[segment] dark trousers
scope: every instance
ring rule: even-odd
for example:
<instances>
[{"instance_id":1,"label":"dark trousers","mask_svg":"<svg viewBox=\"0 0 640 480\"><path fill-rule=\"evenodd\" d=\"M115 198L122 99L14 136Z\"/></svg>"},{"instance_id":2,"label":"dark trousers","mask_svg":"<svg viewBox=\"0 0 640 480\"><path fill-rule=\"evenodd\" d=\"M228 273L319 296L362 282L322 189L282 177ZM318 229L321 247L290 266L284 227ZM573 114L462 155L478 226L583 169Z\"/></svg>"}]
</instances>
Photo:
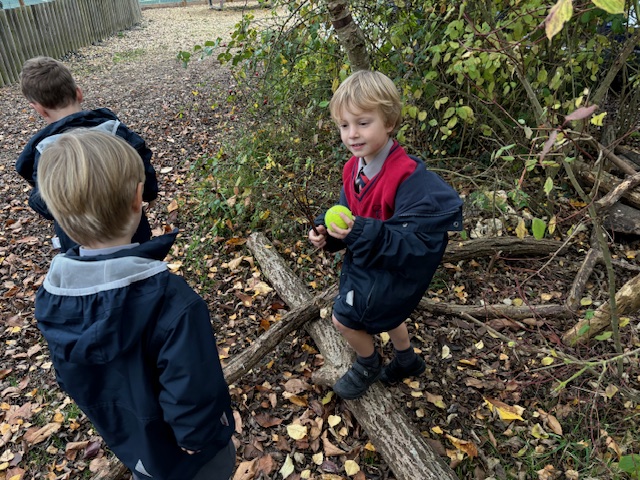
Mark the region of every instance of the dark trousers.
<instances>
[{"instance_id":1,"label":"dark trousers","mask_svg":"<svg viewBox=\"0 0 640 480\"><path fill-rule=\"evenodd\" d=\"M234 472L235 465L236 450L232 440L228 445L217 454L213 459L203 466L191 480L229 480ZM143 480L147 477L141 477L133 473L133 480Z\"/></svg>"}]
</instances>

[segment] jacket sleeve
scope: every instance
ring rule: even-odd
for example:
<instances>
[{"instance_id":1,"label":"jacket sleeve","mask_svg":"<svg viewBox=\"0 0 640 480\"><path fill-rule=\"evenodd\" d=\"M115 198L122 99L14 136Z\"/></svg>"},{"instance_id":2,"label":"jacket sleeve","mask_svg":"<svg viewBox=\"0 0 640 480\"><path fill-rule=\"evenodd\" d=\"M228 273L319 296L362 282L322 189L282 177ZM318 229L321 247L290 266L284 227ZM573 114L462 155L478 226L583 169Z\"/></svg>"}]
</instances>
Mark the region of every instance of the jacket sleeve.
<instances>
[{"instance_id":1,"label":"jacket sleeve","mask_svg":"<svg viewBox=\"0 0 640 480\"><path fill-rule=\"evenodd\" d=\"M233 428L232 421L226 414L230 409L230 399L227 385L222 371L206 304L202 299L196 298L173 322L158 357L159 378L161 389L159 397L165 421L171 426L179 446L186 449L196 451L202 450L210 441L218 436L221 428Z\"/></svg>"},{"instance_id":2,"label":"jacket sleeve","mask_svg":"<svg viewBox=\"0 0 640 480\"><path fill-rule=\"evenodd\" d=\"M31 177L33 182L33 187L29 195L28 204L33 210L43 217L49 220L54 220L53 216L48 209L47 205L40 195L37 180L37 164L39 159L40 153L36 151L34 155L35 160L33 163L33 168Z\"/></svg>"},{"instance_id":3,"label":"jacket sleeve","mask_svg":"<svg viewBox=\"0 0 640 480\"><path fill-rule=\"evenodd\" d=\"M440 178L431 174L426 176L427 184L422 174L406 180L399 188L396 197L396 210L393 217L386 221L369 218L357 217L351 232L344 240L352 254L353 263L363 268L378 268L390 270L404 270L421 265L421 260L430 255L441 255L448 238L447 231L461 228L462 210L462 202L456 192ZM429 195L412 195L412 192L423 192L428 189Z\"/></svg>"},{"instance_id":4,"label":"jacket sleeve","mask_svg":"<svg viewBox=\"0 0 640 480\"><path fill-rule=\"evenodd\" d=\"M143 193L143 201L150 202L156 199L158 195L158 184L155 170L152 164L151 164L152 152L147 146L145 141L141 136L129 129L124 124L120 124L118 135L125 139L132 147L134 147L142 159L144 164L145 174L145 181Z\"/></svg>"},{"instance_id":5,"label":"jacket sleeve","mask_svg":"<svg viewBox=\"0 0 640 480\"><path fill-rule=\"evenodd\" d=\"M17 159L15 167L18 174L26 180L31 186L35 186L34 172L34 168L33 151L32 142L29 142Z\"/></svg>"},{"instance_id":6,"label":"jacket sleeve","mask_svg":"<svg viewBox=\"0 0 640 480\"><path fill-rule=\"evenodd\" d=\"M352 255L353 263L362 268L372 268L383 269L391 271L408 269L419 264L424 257L431 255L441 255L443 243L447 241L447 232L438 232L430 233L411 231L404 231L399 228L390 228L382 221L369 218L357 217L352 231L345 240Z\"/></svg>"}]
</instances>

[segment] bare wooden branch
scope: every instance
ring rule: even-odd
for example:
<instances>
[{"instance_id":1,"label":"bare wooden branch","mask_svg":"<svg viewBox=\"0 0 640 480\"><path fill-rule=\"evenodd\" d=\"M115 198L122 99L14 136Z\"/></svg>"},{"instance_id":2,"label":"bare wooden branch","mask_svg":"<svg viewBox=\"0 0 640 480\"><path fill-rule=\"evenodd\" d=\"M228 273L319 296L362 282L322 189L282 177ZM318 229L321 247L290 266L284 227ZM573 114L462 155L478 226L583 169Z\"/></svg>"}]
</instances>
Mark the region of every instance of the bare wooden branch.
<instances>
[{"instance_id":1,"label":"bare wooden branch","mask_svg":"<svg viewBox=\"0 0 640 480\"><path fill-rule=\"evenodd\" d=\"M338 290L334 287L327 290L317 296L293 309L239 354L233 357L223 369L224 375L228 383L233 383L254 367L262 358L276 347L288 334L309 322L318 318L320 313L320 309L330 305Z\"/></svg>"},{"instance_id":2,"label":"bare wooden branch","mask_svg":"<svg viewBox=\"0 0 640 480\"><path fill-rule=\"evenodd\" d=\"M563 342L569 345L585 342L605 329L610 326L611 318L610 304L608 302L598 307L592 319L582 319L573 327L563 335ZM615 296L618 315L627 315L640 309L640 274L630 280L618 290Z\"/></svg>"},{"instance_id":3,"label":"bare wooden branch","mask_svg":"<svg viewBox=\"0 0 640 480\"><path fill-rule=\"evenodd\" d=\"M482 317L486 319L499 318L507 318L515 320L524 319L534 317L563 317L571 315L571 312L563 305L552 304L546 305L513 306L501 304L479 306L477 305L458 305L443 303L437 303L426 299L422 299L419 304L419 308L433 313L445 315L471 315L475 317Z\"/></svg>"},{"instance_id":4,"label":"bare wooden branch","mask_svg":"<svg viewBox=\"0 0 640 480\"><path fill-rule=\"evenodd\" d=\"M563 251L566 247L563 242L545 239L537 240L533 238L527 238L521 239L514 237L489 237L460 242L456 241L450 241L445 252L443 261L453 263L458 261L493 255L499 252L506 252L511 256L534 256L539 257L554 253L558 251Z\"/></svg>"},{"instance_id":5,"label":"bare wooden branch","mask_svg":"<svg viewBox=\"0 0 640 480\"><path fill-rule=\"evenodd\" d=\"M599 188L607 192L614 190L619 185L623 182L613 175L606 172L600 172L598 179L599 184ZM596 183L596 176L587 165L581 162L574 162L578 175L582 181L592 186ZM622 198L624 198L626 203L636 208L640 209L640 192L630 187L629 189L622 192Z\"/></svg>"}]
</instances>

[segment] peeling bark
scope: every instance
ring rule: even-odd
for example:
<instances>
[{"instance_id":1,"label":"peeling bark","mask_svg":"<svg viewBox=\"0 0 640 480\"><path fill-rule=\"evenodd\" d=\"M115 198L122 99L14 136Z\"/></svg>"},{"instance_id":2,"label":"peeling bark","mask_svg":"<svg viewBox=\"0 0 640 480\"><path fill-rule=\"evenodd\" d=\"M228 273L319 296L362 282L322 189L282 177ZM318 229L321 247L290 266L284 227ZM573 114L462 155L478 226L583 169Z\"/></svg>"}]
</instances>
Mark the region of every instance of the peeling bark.
<instances>
[{"instance_id":1,"label":"peeling bark","mask_svg":"<svg viewBox=\"0 0 640 480\"><path fill-rule=\"evenodd\" d=\"M332 25L336 32L341 44L346 52L352 67L353 71L370 69L370 59L367 50L363 33L353 19L350 10L348 0L331 0L326 2Z\"/></svg>"}]
</instances>

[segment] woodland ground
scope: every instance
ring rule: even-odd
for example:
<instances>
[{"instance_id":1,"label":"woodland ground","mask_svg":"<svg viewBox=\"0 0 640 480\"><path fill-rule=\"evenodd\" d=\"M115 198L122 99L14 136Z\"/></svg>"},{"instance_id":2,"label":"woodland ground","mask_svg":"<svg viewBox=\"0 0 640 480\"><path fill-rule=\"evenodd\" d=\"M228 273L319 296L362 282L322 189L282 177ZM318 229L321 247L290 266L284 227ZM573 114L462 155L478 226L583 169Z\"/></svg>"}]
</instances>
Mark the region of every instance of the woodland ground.
<instances>
[{"instance_id":1,"label":"woodland ground","mask_svg":"<svg viewBox=\"0 0 640 480\"><path fill-rule=\"evenodd\" d=\"M640 452L637 422L639 398L618 392L640 389L637 357L628 359L622 379L613 379L605 367L600 378L587 371L557 394L551 391L558 381L567 379L580 368L555 361L549 352L559 348L582 360L614 351L607 341L572 349L560 345L559 338L585 311L571 318L497 319L489 323L513 341L492 336L487 328L460 318L417 311L408 322L416 345L430 366L425 374L394 389L399 404L437 451L447 458L461 478L626 478L614 470L618 455ZM183 231L168 260L173 271L184 276L209 304L223 362L242 350L286 311L286 307L267 286L244 243L250 232L240 226L227 238L205 236L194 213L200 197L197 160L228 149L243 126L241 108L228 105L225 98L239 87L212 57L183 69L175 57L178 50L190 50L194 44L229 35L244 9L235 1L223 13L200 6L144 10L142 25L68 56L67 60L85 94L85 108L109 107L150 145L161 189L159 201L148 213L156 235L177 226ZM51 224L38 218L27 206L28 186L14 171L15 159L29 138L44 125L24 101L17 85L0 89L0 298L0 357L0 479L85 478L105 464L108 451L85 417L57 386L48 354L33 317L33 300L55 252L50 246ZM301 332L293 334L252 371L230 387L236 410L239 478L281 478L293 466L292 478L340 479L391 479L395 478L344 405L325 388L313 385L310 374L323 362L312 341ZM551 258L512 258L507 254L442 266L428 295L433 300L461 305L509 303L562 303L588 245L587 233L572 244L567 254ZM311 290L319 290L336 281L339 257L314 253L305 240L305 226L297 238L281 239L275 245ZM585 310L607 299L606 274L599 268L589 281ZM614 255L636 267L638 243L632 238L610 242ZM317 425L316 434L296 441L286 427L294 422ZM638 348L638 317L633 317L623 332L624 348ZM582 206L566 202L565 219L580 214ZM631 273L618 267L618 288ZM471 213L466 220L467 231L477 220ZM267 10L251 9L252 15L267 16ZM470 194L470 188L457 184L462 194ZM486 400L498 407L492 413ZM500 417L510 411L516 418ZM361 473L350 470L355 462Z\"/></svg>"}]
</instances>

